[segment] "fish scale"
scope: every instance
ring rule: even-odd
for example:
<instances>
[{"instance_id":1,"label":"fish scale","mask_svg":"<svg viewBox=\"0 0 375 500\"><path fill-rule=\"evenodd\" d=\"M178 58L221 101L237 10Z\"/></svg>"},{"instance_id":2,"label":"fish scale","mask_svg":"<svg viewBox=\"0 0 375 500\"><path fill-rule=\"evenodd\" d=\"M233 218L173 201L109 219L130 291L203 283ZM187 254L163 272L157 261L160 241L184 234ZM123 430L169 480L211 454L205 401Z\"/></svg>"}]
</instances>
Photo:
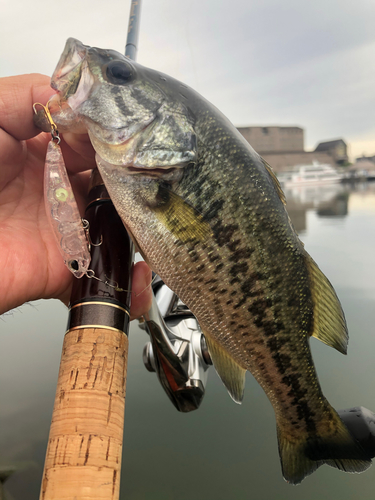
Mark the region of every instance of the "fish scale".
<instances>
[{"instance_id":1,"label":"fish scale","mask_svg":"<svg viewBox=\"0 0 375 500\"><path fill-rule=\"evenodd\" d=\"M97 164L115 207L143 256L151 267L186 304L197 318L204 333L214 366L233 399L240 403L243 397L246 370L250 371L265 391L275 411L279 451L284 478L295 485L324 463L348 472L361 472L370 466L370 458L355 440L323 395L316 375L308 340L312 335L345 354L348 336L343 312L332 286L305 250L291 223L285 207L284 195L272 170L219 111L192 89L168 76L142 66L115 52L89 47L74 39L69 39L52 78L52 86L60 92L49 107L60 131L73 129L77 119L86 126L97 153ZM83 69L67 71L74 54ZM68 114L70 103L74 104L74 112ZM91 82L92 88L85 87L84 82Z\"/></svg>"}]
</instances>

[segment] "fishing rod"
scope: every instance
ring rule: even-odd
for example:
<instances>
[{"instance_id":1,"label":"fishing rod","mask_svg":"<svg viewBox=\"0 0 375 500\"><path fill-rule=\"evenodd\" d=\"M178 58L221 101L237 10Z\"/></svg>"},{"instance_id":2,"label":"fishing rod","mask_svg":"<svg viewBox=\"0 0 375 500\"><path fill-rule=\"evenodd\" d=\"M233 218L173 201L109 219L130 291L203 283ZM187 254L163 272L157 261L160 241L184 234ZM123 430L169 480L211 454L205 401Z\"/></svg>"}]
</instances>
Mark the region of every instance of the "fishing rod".
<instances>
[{"instance_id":1,"label":"fishing rod","mask_svg":"<svg viewBox=\"0 0 375 500\"><path fill-rule=\"evenodd\" d=\"M138 47L139 30L140 22L141 6L142 0L132 0L130 14L129 18L127 39L125 49L125 56L126 56L135 61L136 59Z\"/></svg>"},{"instance_id":2,"label":"fishing rod","mask_svg":"<svg viewBox=\"0 0 375 500\"><path fill-rule=\"evenodd\" d=\"M116 211L97 169L92 172L89 188L87 205L84 217L88 223L90 238L91 269L93 273L74 280L70 301L68 327L64 339L53 412L40 493L40 500L84 499L93 500L105 499L118 500L120 487L128 349L128 336L130 316L131 280L134 256L133 244ZM126 48L126 55L132 59L136 57L140 15L140 0L132 0Z\"/></svg>"}]
</instances>

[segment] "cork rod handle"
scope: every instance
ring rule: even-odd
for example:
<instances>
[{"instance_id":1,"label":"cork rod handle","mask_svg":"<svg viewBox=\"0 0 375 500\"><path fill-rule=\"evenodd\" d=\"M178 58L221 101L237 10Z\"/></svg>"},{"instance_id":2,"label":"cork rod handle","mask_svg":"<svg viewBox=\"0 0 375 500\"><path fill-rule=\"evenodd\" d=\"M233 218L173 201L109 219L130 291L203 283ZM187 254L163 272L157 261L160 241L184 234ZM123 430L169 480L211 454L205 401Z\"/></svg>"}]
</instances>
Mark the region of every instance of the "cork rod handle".
<instances>
[{"instance_id":1,"label":"cork rod handle","mask_svg":"<svg viewBox=\"0 0 375 500\"><path fill-rule=\"evenodd\" d=\"M78 328L67 332L64 341L43 477L40 500L118 500L119 496L126 384L128 345L128 337L122 332L110 329L96 328Z\"/></svg>"}]
</instances>

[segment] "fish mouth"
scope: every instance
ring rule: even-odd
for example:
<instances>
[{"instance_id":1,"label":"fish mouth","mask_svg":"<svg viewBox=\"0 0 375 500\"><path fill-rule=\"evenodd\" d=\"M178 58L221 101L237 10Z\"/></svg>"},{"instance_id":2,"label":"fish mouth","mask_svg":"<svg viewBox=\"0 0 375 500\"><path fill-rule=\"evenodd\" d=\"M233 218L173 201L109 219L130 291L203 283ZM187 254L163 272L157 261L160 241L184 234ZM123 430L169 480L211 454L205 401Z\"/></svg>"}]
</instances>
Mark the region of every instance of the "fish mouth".
<instances>
[{"instance_id":1,"label":"fish mouth","mask_svg":"<svg viewBox=\"0 0 375 500\"><path fill-rule=\"evenodd\" d=\"M52 116L60 132L87 133L87 128L78 117L77 108L88 98L94 83L94 79L89 70L87 60L87 55L89 47L84 45L79 41L73 38L69 38L66 43L65 47L51 78L51 87L58 92L49 100L49 108Z\"/></svg>"},{"instance_id":2,"label":"fish mouth","mask_svg":"<svg viewBox=\"0 0 375 500\"><path fill-rule=\"evenodd\" d=\"M76 118L78 109L89 97L92 91L94 84L94 78L90 70L88 60L88 55L90 47L83 44L80 41L73 38L69 38L66 43L65 47L51 78L51 87L59 93L52 99L52 104L56 104L59 109L65 113L65 123L71 118L72 123Z\"/></svg>"},{"instance_id":3,"label":"fish mouth","mask_svg":"<svg viewBox=\"0 0 375 500\"><path fill-rule=\"evenodd\" d=\"M82 63L85 61L89 47L84 45L79 41L73 38L69 38L67 41L62 54L55 69L51 79L51 87L59 93L61 97L67 100L76 93L77 89L80 84L82 71Z\"/></svg>"}]
</instances>

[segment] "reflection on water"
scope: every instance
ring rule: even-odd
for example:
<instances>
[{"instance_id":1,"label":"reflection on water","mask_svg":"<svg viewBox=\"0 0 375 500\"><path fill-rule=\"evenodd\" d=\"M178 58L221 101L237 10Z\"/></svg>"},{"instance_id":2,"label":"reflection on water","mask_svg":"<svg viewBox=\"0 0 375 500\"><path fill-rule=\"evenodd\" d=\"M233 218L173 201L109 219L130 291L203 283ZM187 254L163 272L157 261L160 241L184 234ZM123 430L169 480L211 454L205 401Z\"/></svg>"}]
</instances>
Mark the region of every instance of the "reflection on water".
<instances>
[{"instance_id":1,"label":"reflection on water","mask_svg":"<svg viewBox=\"0 0 375 500\"><path fill-rule=\"evenodd\" d=\"M299 486L293 487L283 481L280 470L273 410L259 386L248 373L243 406L233 403L213 369L210 374L205 398L199 410L190 414L181 414L174 409L154 376L143 368L142 349L148 337L134 323L131 330L127 390L121 498L136 500L201 500L226 500L230 499L279 500L353 499L374 500L375 466L363 474L344 474L326 466L322 467ZM345 311L350 334L349 355L344 356L313 339L311 345L318 373L325 395L336 409L362 405L375 411L375 334L375 271L374 260L375 238L375 185L365 184L351 188L337 185L321 188L287 190L287 206L293 222L309 252L334 285ZM57 378L62 342L67 316L66 308L57 301L40 301L33 306L25 306L0 320L0 468L13 467L17 469L5 484L14 500L38 499L39 489Z\"/></svg>"},{"instance_id":2,"label":"reflection on water","mask_svg":"<svg viewBox=\"0 0 375 500\"><path fill-rule=\"evenodd\" d=\"M363 183L352 186L345 184L330 184L319 186L298 186L284 190L287 200L287 209L296 230L301 233L306 230L306 215L308 211L314 210L318 217L344 217L348 215L349 207L349 199L352 208L360 208L370 211L375 209L375 183Z\"/></svg>"}]
</instances>

